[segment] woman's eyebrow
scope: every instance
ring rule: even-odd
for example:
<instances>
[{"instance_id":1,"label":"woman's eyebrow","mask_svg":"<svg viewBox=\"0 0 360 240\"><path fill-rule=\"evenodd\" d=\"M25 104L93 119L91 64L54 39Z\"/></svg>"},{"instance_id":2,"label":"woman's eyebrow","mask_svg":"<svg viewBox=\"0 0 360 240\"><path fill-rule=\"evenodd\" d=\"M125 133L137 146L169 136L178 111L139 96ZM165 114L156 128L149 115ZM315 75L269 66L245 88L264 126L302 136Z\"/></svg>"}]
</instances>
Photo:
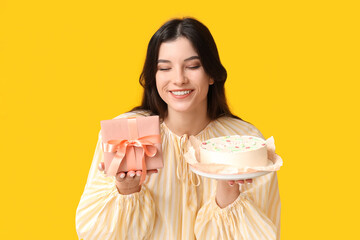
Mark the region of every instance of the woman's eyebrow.
<instances>
[{"instance_id":1,"label":"woman's eyebrow","mask_svg":"<svg viewBox=\"0 0 360 240\"><path fill-rule=\"evenodd\" d=\"M160 62L165 63L172 63L170 62L172 61L163 59L159 59L158 58L157 63L162 63ZM192 56L188 58L183 61L189 61L195 59L200 59L199 56Z\"/></svg>"},{"instance_id":2,"label":"woman's eyebrow","mask_svg":"<svg viewBox=\"0 0 360 240\"><path fill-rule=\"evenodd\" d=\"M192 56L188 58L183 61L187 61L195 59L200 59L199 56Z\"/></svg>"},{"instance_id":3,"label":"woman's eyebrow","mask_svg":"<svg viewBox=\"0 0 360 240\"><path fill-rule=\"evenodd\" d=\"M159 59L158 58L157 63L163 62L165 63L169 63L172 61L167 60Z\"/></svg>"}]
</instances>

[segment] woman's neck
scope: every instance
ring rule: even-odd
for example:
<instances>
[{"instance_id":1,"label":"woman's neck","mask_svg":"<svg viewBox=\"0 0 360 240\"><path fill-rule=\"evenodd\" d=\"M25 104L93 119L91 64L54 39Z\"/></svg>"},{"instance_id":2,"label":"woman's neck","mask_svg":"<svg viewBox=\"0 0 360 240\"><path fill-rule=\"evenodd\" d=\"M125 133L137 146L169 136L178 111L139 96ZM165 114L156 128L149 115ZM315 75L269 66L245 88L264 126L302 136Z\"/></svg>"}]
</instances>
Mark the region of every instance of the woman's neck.
<instances>
[{"instance_id":1,"label":"woman's neck","mask_svg":"<svg viewBox=\"0 0 360 240\"><path fill-rule=\"evenodd\" d=\"M207 112L206 111L202 112L192 113L186 113L172 112L171 109L168 113L168 115L164 120L167 127L174 133L179 136L181 136L185 134L190 135L196 135L202 131L210 122L210 118L207 116Z\"/></svg>"}]
</instances>

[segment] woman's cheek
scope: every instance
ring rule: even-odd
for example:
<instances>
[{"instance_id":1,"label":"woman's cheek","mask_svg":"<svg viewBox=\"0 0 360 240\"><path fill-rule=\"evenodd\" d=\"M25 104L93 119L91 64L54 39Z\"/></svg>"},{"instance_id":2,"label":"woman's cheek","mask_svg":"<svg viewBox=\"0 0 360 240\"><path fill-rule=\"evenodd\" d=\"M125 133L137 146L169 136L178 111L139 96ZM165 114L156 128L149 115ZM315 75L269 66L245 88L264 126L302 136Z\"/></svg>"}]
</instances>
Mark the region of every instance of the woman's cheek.
<instances>
[{"instance_id":1,"label":"woman's cheek","mask_svg":"<svg viewBox=\"0 0 360 240\"><path fill-rule=\"evenodd\" d=\"M158 90L159 91L161 87L161 81L162 83L161 78L161 74L157 73L155 76L156 82L156 86Z\"/></svg>"},{"instance_id":2,"label":"woman's cheek","mask_svg":"<svg viewBox=\"0 0 360 240\"><path fill-rule=\"evenodd\" d=\"M165 97L167 96L164 95L166 91L166 87L164 81L160 78L156 77L156 87L159 95L166 103L165 99L166 101Z\"/></svg>"}]
</instances>

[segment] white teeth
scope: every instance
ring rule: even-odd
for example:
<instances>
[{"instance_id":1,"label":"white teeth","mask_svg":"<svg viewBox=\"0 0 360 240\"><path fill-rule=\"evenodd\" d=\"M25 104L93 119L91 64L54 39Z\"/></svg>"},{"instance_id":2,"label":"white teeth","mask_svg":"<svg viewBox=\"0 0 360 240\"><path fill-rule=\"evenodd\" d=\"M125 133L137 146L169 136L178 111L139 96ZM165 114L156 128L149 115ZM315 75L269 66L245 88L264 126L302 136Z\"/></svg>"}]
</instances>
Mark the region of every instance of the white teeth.
<instances>
[{"instance_id":1,"label":"white teeth","mask_svg":"<svg viewBox=\"0 0 360 240\"><path fill-rule=\"evenodd\" d=\"M173 94L179 96L188 94L192 91L189 90L187 91L172 91Z\"/></svg>"}]
</instances>

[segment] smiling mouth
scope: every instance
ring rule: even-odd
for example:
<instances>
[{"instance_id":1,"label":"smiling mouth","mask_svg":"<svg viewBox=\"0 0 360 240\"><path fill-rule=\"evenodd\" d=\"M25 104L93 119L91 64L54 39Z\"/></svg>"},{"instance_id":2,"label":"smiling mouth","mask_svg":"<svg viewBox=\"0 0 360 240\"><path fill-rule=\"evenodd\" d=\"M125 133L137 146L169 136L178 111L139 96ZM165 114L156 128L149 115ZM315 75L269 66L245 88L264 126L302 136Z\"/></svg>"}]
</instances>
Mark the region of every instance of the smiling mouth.
<instances>
[{"instance_id":1,"label":"smiling mouth","mask_svg":"<svg viewBox=\"0 0 360 240\"><path fill-rule=\"evenodd\" d=\"M169 91L176 96L182 96L190 94L192 91L193 90L187 90L183 91Z\"/></svg>"}]
</instances>

